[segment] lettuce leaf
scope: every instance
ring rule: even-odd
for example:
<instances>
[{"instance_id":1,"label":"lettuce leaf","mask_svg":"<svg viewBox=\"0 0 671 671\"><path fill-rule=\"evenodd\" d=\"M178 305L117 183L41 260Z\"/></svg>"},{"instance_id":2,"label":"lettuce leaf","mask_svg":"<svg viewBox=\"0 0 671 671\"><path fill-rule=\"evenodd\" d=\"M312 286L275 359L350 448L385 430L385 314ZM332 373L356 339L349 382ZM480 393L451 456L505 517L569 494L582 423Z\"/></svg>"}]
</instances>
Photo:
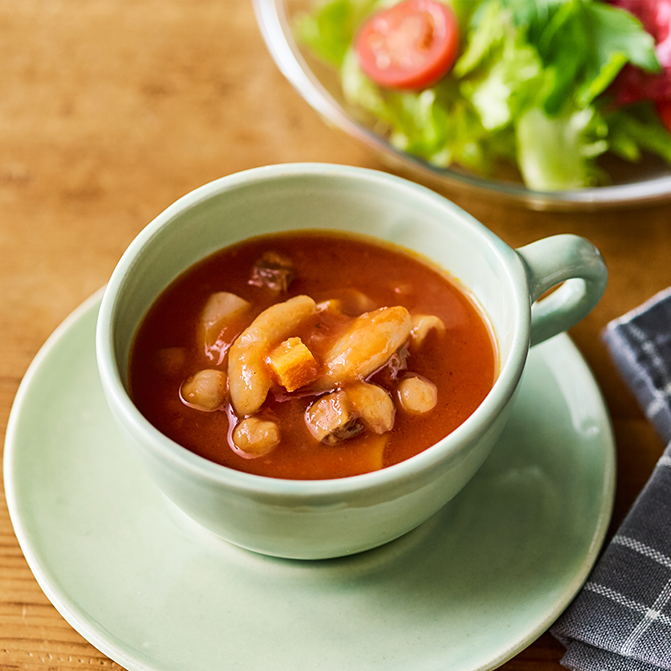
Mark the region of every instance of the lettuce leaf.
<instances>
[{"instance_id":1,"label":"lettuce leaf","mask_svg":"<svg viewBox=\"0 0 671 671\"><path fill-rule=\"evenodd\" d=\"M486 151L482 142L492 140L491 135L483 126L476 110L461 97L453 82L445 80L438 85L419 92L400 92L381 89L368 79L360 68L355 54L351 49L345 56L340 73L344 96L348 103L368 112L371 116L374 129L389 136L390 143L398 149L425 159L442 168L455 163L484 174L492 173L494 157L501 154L501 150Z\"/></svg>"},{"instance_id":2,"label":"lettuce leaf","mask_svg":"<svg viewBox=\"0 0 671 671\"><path fill-rule=\"evenodd\" d=\"M328 2L322 3L316 11L301 13L296 19L294 28L297 36L316 56L328 64L340 68L351 45L355 31L365 17L377 8L380 0L331 0Z\"/></svg>"},{"instance_id":3,"label":"lettuce leaf","mask_svg":"<svg viewBox=\"0 0 671 671\"><path fill-rule=\"evenodd\" d=\"M364 76L351 44L357 27L366 15L397 0L327 0L297 22L299 39L317 56L338 69L346 102L368 115L372 129L386 136L393 146L444 168L455 163L487 176L493 173L495 164L502 159L516 163L527 186L543 191L578 188L603 183L607 178L597 165L597 158L609 150L628 160L637 160L642 151L653 151L671 163L671 136L656 119L654 112L620 110L607 113L609 88L626 64L648 72L659 72L654 40L638 19L625 10L600 0L440 0L452 5L462 25L462 51L451 73L435 86L421 91L401 92L381 88Z\"/></svg>"},{"instance_id":4,"label":"lettuce leaf","mask_svg":"<svg viewBox=\"0 0 671 671\"><path fill-rule=\"evenodd\" d=\"M608 117L609 137L610 150L619 157L632 162L639 161L642 151L646 151L656 154L671 164L671 135L661 122L652 104L647 101L613 111Z\"/></svg>"},{"instance_id":5,"label":"lettuce leaf","mask_svg":"<svg viewBox=\"0 0 671 671\"><path fill-rule=\"evenodd\" d=\"M528 109L517 121L516 129L518 165L526 185L535 190L548 191L580 188L601 183L604 177L594 160L608 149L607 135L608 129L603 117L592 108L578 109L559 116L550 116L541 108Z\"/></svg>"},{"instance_id":6,"label":"lettuce leaf","mask_svg":"<svg viewBox=\"0 0 671 671\"><path fill-rule=\"evenodd\" d=\"M454 67L454 75L460 82L460 91L479 113L483 126L489 130L498 130L511 123L527 108L535 105L535 100L546 79L538 53L526 41L523 31L513 25L512 16L501 3L488 3L479 23L472 33L466 49Z\"/></svg>"},{"instance_id":7,"label":"lettuce leaf","mask_svg":"<svg viewBox=\"0 0 671 671\"><path fill-rule=\"evenodd\" d=\"M490 50L496 43L495 31L501 32L507 24L509 32L514 29L519 32L515 39L536 52L546 75L543 99L539 102L548 114L562 115L562 108L569 98L580 108L587 106L609 86L625 64L630 63L647 71L654 72L660 68L655 52L654 38L646 32L638 19L626 11L606 3L589 0L486 0L485 7L474 16L481 24L476 26L468 41L488 44Z\"/></svg>"}]
</instances>

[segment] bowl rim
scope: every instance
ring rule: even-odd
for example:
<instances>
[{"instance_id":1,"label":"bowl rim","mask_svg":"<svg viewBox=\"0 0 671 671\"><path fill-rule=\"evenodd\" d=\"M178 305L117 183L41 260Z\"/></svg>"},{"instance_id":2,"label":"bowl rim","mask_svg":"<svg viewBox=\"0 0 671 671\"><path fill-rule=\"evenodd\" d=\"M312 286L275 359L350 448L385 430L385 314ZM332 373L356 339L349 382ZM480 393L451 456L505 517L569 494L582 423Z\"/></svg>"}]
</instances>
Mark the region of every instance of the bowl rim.
<instances>
[{"instance_id":1,"label":"bowl rim","mask_svg":"<svg viewBox=\"0 0 671 671\"><path fill-rule=\"evenodd\" d=\"M328 122L356 139L399 167L408 167L426 180L444 180L455 185L495 195L503 199L523 203L531 208L565 210L606 208L648 204L671 198L671 174L627 184L558 191L538 191L516 183L498 179L486 179L455 169L433 167L425 160L396 148L385 138L367 127L345 111L315 76L302 54L291 32L283 0L252 0L258 24L267 48L278 68L298 93Z\"/></svg>"},{"instance_id":2,"label":"bowl rim","mask_svg":"<svg viewBox=\"0 0 671 671\"><path fill-rule=\"evenodd\" d=\"M129 245L116 266L103 293L96 329L96 356L103 389L114 415L148 454L201 480L249 495L306 501L312 504L338 500L343 494L367 491L371 493L413 482L446 460L457 458L484 434L503 412L517 389L528 352L530 325L530 313L526 271L518 254L481 223L449 200L426 187L385 172L364 168L323 163L291 163L254 168L220 178L202 186L181 197L146 226ZM377 182L395 191L412 192L412 197L428 199L457 219L490 249L509 281L512 332L509 357L500 364L499 374L491 390L472 415L446 437L409 459L373 472L341 478L314 480L283 479L247 473L226 467L195 454L163 434L144 417L133 403L121 377L120 366L116 356L116 317L121 309L124 289L143 252L161 232L198 204L252 184L289 178L299 180L308 174L328 178L334 175L357 181Z\"/></svg>"}]
</instances>

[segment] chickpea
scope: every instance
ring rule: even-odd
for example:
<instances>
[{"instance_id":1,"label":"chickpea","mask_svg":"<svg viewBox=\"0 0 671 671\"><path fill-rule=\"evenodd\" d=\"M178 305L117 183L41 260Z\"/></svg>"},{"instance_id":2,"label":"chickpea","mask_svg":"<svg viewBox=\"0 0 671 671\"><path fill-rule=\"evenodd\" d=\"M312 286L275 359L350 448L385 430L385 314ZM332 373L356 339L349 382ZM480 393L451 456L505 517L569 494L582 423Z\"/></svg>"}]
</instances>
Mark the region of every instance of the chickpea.
<instances>
[{"instance_id":1,"label":"chickpea","mask_svg":"<svg viewBox=\"0 0 671 671\"><path fill-rule=\"evenodd\" d=\"M235 428L233 432L233 444L248 457L253 458L262 456L268 453L280 443L280 430L278 426L275 422L268 420L264 420L257 417L249 417L242 420Z\"/></svg>"},{"instance_id":2,"label":"chickpea","mask_svg":"<svg viewBox=\"0 0 671 671\"><path fill-rule=\"evenodd\" d=\"M184 402L191 406L202 410L211 411L219 409L226 399L227 390L226 381L226 374L222 371L214 369L204 369L189 377L183 384L181 388L181 395Z\"/></svg>"},{"instance_id":3,"label":"chickpea","mask_svg":"<svg viewBox=\"0 0 671 671\"><path fill-rule=\"evenodd\" d=\"M360 417L364 425L370 430L377 434L382 434L392 430L394 424L396 410L393 402L386 390L375 384L360 382L346 388L345 392L354 410Z\"/></svg>"},{"instance_id":4,"label":"chickpea","mask_svg":"<svg viewBox=\"0 0 671 671\"><path fill-rule=\"evenodd\" d=\"M400 381L397 388L398 399L401 406L406 412L413 414L424 414L432 410L437 405L437 389L436 385L423 377L415 376L411 377L407 377Z\"/></svg>"}]
</instances>

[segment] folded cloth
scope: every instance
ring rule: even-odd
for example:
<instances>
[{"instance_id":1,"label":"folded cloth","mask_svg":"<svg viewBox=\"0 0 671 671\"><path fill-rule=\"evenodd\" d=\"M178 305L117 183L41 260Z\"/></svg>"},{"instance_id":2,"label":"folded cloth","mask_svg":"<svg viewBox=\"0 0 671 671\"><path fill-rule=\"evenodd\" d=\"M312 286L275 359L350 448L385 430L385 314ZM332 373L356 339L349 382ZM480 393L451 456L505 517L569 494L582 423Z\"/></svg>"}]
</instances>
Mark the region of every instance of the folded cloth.
<instances>
[{"instance_id":1,"label":"folded cloth","mask_svg":"<svg viewBox=\"0 0 671 671\"><path fill-rule=\"evenodd\" d=\"M671 307L671 288L657 295L639 308L610 323L604 333L604 340L619 371L630 386L646 415L668 445L648 481L575 600L550 630L567 648L561 664L574 671L648 671L671 670L671 442Z\"/></svg>"}]
</instances>

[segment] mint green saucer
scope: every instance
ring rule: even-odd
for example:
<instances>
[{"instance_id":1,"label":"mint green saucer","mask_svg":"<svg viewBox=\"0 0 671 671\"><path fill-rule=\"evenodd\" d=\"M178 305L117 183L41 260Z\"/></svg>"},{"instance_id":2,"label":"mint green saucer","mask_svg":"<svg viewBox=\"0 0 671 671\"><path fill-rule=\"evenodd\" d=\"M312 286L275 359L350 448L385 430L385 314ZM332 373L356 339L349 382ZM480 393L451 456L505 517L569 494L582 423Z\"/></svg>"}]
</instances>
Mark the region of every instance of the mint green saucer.
<instances>
[{"instance_id":1,"label":"mint green saucer","mask_svg":"<svg viewBox=\"0 0 671 671\"><path fill-rule=\"evenodd\" d=\"M590 371L568 337L561 335L533 349L513 417L488 461L464 490L443 510L419 528L387 546L345 559L310 562L271 559L242 550L208 534L171 509L126 449L109 414L99 382L94 351L94 331L100 296L93 296L62 325L39 353L21 385L11 415L5 444L4 471L6 495L17 537L40 586L67 621L97 648L130 671L194 671L216 669L255 671L341 671L345 669L399 671L472 671L496 668L544 632L576 594L595 560L606 531L612 508L615 473L614 443L608 415Z\"/></svg>"}]
</instances>

